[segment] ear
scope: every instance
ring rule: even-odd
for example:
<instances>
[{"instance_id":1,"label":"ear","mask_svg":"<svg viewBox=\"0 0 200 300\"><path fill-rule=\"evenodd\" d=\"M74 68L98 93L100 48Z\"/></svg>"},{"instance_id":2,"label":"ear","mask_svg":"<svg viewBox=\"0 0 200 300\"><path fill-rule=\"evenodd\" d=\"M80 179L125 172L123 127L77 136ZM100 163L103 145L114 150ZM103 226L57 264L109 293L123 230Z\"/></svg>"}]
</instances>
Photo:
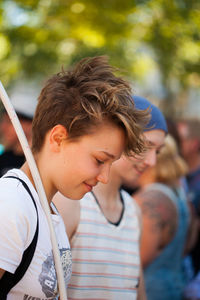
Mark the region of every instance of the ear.
<instances>
[{"instance_id":1,"label":"ear","mask_svg":"<svg viewBox=\"0 0 200 300\"><path fill-rule=\"evenodd\" d=\"M49 138L50 148L53 152L59 152L63 141L66 140L68 135L67 132L66 128L62 125L59 124L55 126L50 130Z\"/></svg>"}]
</instances>

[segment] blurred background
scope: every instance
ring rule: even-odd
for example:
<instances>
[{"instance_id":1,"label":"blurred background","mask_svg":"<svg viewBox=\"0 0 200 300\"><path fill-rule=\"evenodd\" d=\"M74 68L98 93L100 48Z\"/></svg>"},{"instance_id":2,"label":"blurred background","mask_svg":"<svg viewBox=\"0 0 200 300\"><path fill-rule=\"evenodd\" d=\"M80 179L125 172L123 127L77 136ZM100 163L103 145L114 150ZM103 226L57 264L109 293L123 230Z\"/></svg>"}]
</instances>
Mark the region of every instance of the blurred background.
<instances>
[{"instance_id":1,"label":"blurred background","mask_svg":"<svg viewBox=\"0 0 200 300\"><path fill-rule=\"evenodd\" d=\"M27 101L28 97L36 98L43 83L53 73L61 71L61 66L65 68L86 56L108 55L110 64L120 68L121 74L131 82L134 93L148 97L152 102L160 106L166 116L200 118L200 0L152 0L148 1L142 0L84 0L80 1L74 0L5 0L0 2L0 79L10 95L17 95Z\"/></svg>"}]
</instances>

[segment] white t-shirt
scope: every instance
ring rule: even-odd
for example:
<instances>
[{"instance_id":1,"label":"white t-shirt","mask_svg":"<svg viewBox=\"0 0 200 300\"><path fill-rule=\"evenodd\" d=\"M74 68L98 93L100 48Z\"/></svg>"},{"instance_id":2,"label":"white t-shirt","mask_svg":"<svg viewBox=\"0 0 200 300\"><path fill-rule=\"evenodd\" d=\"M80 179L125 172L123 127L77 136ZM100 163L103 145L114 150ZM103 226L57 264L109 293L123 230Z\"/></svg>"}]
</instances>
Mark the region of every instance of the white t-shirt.
<instances>
[{"instance_id":1,"label":"white t-shirt","mask_svg":"<svg viewBox=\"0 0 200 300\"><path fill-rule=\"evenodd\" d=\"M24 251L31 243L35 233L37 221L36 210L30 196L19 180L10 178L3 178L6 176L15 176L20 178L26 182L35 200L37 206L39 218L39 231L36 249L31 263L24 276L18 284L12 288L7 297L7 300L36 300L54 299L58 296L57 281L49 229L46 217L41 205L36 191L27 176L21 170L13 169L7 173L4 177L0 178L0 264L0 268L10 272L13 274L20 263ZM71 276L71 269L72 265L70 248L63 221L60 216L53 207L55 214L51 215L60 250L66 285L66 287Z\"/></svg>"}]
</instances>

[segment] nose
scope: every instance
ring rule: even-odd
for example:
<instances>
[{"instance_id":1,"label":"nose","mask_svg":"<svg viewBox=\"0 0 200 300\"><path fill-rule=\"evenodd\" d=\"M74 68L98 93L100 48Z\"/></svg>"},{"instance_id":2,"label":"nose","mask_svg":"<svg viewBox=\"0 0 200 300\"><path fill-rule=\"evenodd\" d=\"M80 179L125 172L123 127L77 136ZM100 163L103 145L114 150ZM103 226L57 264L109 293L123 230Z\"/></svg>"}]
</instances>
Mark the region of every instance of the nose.
<instances>
[{"instance_id":1,"label":"nose","mask_svg":"<svg viewBox=\"0 0 200 300\"><path fill-rule=\"evenodd\" d=\"M145 160L145 164L148 166L152 166L151 167L155 165L156 163L156 158L157 160L156 155L156 151L155 149L151 149L151 151L149 151L147 155Z\"/></svg>"},{"instance_id":2,"label":"nose","mask_svg":"<svg viewBox=\"0 0 200 300\"><path fill-rule=\"evenodd\" d=\"M112 166L108 165L103 165L100 172L97 177L98 182L100 182L104 184L107 184L109 179L110 167Z\"/></svg>"}]
</instances>

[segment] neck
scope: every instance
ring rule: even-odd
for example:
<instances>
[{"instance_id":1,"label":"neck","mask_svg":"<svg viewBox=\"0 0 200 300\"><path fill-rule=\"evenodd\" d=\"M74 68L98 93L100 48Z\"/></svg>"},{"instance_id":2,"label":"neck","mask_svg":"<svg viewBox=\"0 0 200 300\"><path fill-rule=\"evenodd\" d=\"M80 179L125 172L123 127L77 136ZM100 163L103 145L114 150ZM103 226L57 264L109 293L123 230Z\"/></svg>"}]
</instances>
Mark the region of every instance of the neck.
<instances>
[{"instance_id":1,"label":"neck","mask_svg":"<svg viewBox=\"0 0 200 300\"><path fill-rule=\"evenodd\" d=\"M31 172L27 162L26 162L22 165L21 169L27 176L31 182L34 187L35 188L36 188L35 185Z\"/></svg>"},{"instance_id":2,"label":"neck","mask_svg":"<svg viewBox=\"0 0 200 300\"><path fill-rule=\"evenodd\" d=\"M42 174L39 169L39 166L38 168L42 182L44 188L48 203L50 204L53 197L54 193L50 190L47 177L42 176ZM36 190L37 190L35 184L34 180L29 167L27 162L25 162L23 166L22 165L21 169L27 176L33 185Z\"/></svg>"},{"instance_id":3,"label":"neck","mask_svg":"<svg viewBox=\"0 0 200 300\"><path fill-rule=\"evenodd\" d=\"M119 191L118 189L113 189L112 187L99 183L93 190L94 193L98 199L99 204L102 206L112 206L116 204L116 199L118 199Z\"/></svg>"},{"instance_id":4,"label":"neck","mask_svg":"<svg viewBox=\"0 0 200 300\"><path fill-rule=\"evenodd\" d=\"M111 206L115 205L118 200L120 200L120 196L119 191L121 185L121 181L118 180L120 179L113 177L115 176L110 176L109 182L106 184L98 183L98 184L93 190L94 193L100 201L101 205Z\"/></svg>"},{"instance_id":5,"label":"neck","mask_svg":"<svg viewBox=\"0 0 200 300\"><path fill-rule=\"evenodd\" d=\"M93 190L93 192L100 207L103 214L108 221L114 223L114 224L118 223L121 218L123 210L123 204L121 200L120 195L119 188L109 183L110 184L103 184L99 183Z\"/></svg>"}]
</instances>

